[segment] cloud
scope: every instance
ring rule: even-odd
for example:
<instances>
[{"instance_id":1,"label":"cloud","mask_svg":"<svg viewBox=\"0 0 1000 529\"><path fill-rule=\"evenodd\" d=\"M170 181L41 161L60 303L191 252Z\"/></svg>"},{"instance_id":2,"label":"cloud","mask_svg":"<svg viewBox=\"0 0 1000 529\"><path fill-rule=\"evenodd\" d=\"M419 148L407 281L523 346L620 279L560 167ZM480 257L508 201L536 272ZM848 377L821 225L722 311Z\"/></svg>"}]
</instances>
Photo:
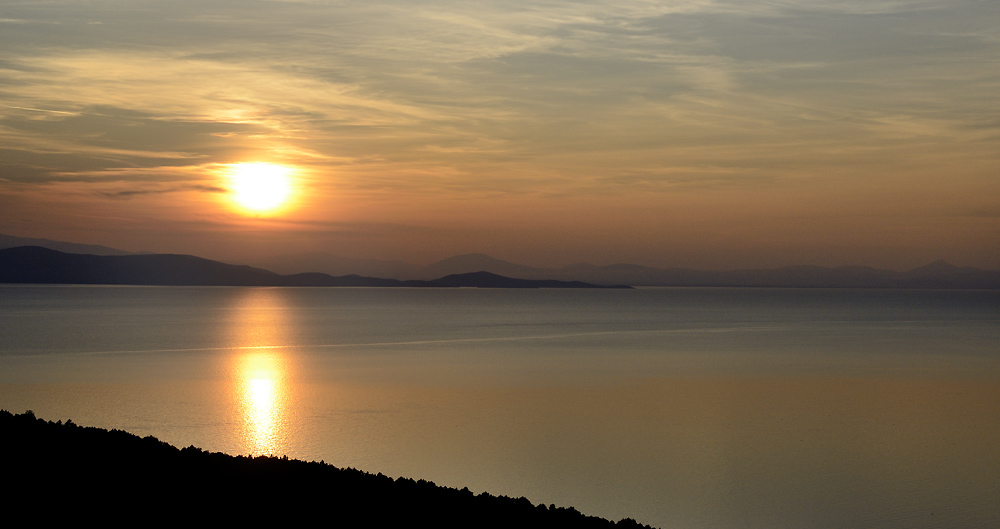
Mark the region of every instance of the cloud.
<instances>
[{"instance_id":1,"label":"cloud","mask_svg":"<svg viewBox=\"0 0 1000 529\"><path fill-rule=\"evenodd\" d=\"M7 6L0 41L6 55L0 62L0 178L18 182L153 182L164 187L127 186L101 194L121 197L170 192L174 183L212 186L212 165L264 159L306 167L313 181L356 195L452 198L670 193L679 188L711 194L721 189L772 189L810 177L894 182L907 179L915 165L926 182L933 170L954 166L957 158L995 164L1000 140L993 110L1000 105L1000 71L992 67L1000 50L997 7L991 2L902 0L543 2L286 2L178 0L121 3L31 2ZM976 168L953 177L972 186L982 172Z\"/></svg>"},{"instance_id":2,"label":"cloud","mask_svg":"<svg viewBox=\"0 0 1000 529\"><path fill-rule=\"evenodd\" d=\"M109 198L120 199L126 199L141 195L162 194L189 191L193 191L209 193L225 193L229 191L228 189L216 186L202 185L192 185L175 186L164 188L143 188L123 189L112 191L102 191L98 194Z\"/></svg>"}]
</instances>

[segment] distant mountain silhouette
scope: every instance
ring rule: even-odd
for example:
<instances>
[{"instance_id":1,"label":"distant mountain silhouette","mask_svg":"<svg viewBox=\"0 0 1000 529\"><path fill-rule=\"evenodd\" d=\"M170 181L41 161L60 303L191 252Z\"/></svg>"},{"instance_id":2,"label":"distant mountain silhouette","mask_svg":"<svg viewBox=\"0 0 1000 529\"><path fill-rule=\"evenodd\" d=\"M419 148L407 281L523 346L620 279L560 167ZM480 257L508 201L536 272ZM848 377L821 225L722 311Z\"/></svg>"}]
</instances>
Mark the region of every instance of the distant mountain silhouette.
<instances>
[{"instance_id":1,"label":"distant mountain silhouette","mask_svg":"<svg viewBox=\"0 0 1000 529\"><path fill-rule=\"evenodd\" d=\"M435 281L450 275L486 272L510 278L545 281L582 282L592 285L673 286L708 287L806 287L829 288L921 288L1000 289L1000 271L954 266L942 260L903 272L860 266L827 267L804 265L767 269L752 269L721 271L674 268L663 269L625 263L600 266L587 263L578 263L559 268L537 268L509 262L479 253L458 255L424 266L395 261L347 258L327 253L310 253L278 256L252 261L252 265L260 269L271 270L290 278L285 280L298 285L321 284L328 286L428 286L420 282ZM43 246L69 253L89 253L97 255L123 255L128 253L105 247L0 235L0 248L18 241L44 241ZM100 251L86 251L92 247Z\"/></svg>"},{"instance_id":2,"label":"distant mountain silhouette","mask_svg":"<svg viewBox=\"0 0 1000 529\"><path fill-rule=\"evenodd\" d=\"M300 527L311 526L394 528L405 527L461 528L649 528L629 518L616 522L583 514L573 508L538 505L523 497L513 498L444 487L429 481L390 477L332 465L272 456L244 457L208 452L192 446L180 450L151 436L142 438L123 431L78 426L71 421L46 422L29 411L15 415L0 409L0 449L5 454L4 467L6 518L11 526L47 524L44 520L62 524L94 518L106 524L187 526L191 525Z\"/></svg>"},{"instance_id":3,"label":"distant mountain silhouette","mask_svg":"<svg viewBox=\"0 0 1000 529\"><path fill-rule=\"evenodd\" d=\"M723 271L674 268L663 269L625 263L602 266L585 263L578 263L559 268L537 268L513 263L481 254L466 254L448 258L426 266L410 265L400 262L368 261L358 269L345 266L347 260L339 260L340 270L364 274L364 266L370 266L388 272L385 276L397 279L427 279L482 271L509 277L538 280L578 281L598 285L719 287L802 287L825 288L923 288L1000 289L1000 272L969 267L957 267L941 261L903 272L860 266L827 267L807 265L789 266L770 269L748 269ZM285 262L287 271L302 270L291 259Z\"/></svg>"},{"instance_id":4,"label":"distant mountain silhouette","mask_svg":"<svg viewBox=\"0 0 1000 529\"><path fill-rule=\"evenodd\" d=\"M68 242L56 241L40 238L29 238L0 234L0 249L3 249L22 246L38 246L68 253L88 254L97 255L131 255L138 252L129 252L100 245L80 244Z\"/></svg>"},{"instance_id":5,"label":"distant mountain silhouette","mask_svg":"<svg viewBox=\"0 0 1000 529\"><path fill-rule=\"evenodd\" d=\"M440 286L490 288L594 288L595 285L577 281L540 280L522 279L517 279L503 276L489 272L480 271L469 273L448 275L432 282ZM604 288L631 288L623 285L605 286Z\"/></svg>"},{"instance_id":6,"label":"distant mountain silhouette","mask_svg":"<svg viewBox=\"0 0 1000 529\"><path fill-rule=\"evenodd\" d=\"M536 279L550 279L554 276L545 276L540 274L540 269L517 264L494 258L485 254L473 253L454 256L423 267L416 271L416 278L424 279L440 277L448 275L463 274L478 271L486 271L503 276Z\"/></svg>"},{"instance_id":7,"label":"distant mountain silhouette","mask_svg":"<svg viewBox=\"0 0 1000 529\"><path fill-rule=\"evenodd\" d=\"M290 275L280 275L270 271L243 265L232 265L188 255L159 254L141 255L106 256L67 253L35 246L25 246L0 250L0 283L80 284L202 286L307 286L330 287L467 287L490 288L609 288L577 282L565 282L550 280L523 280L504 277L489 273L466 274L429 281L405 281L349 275L336 277L320 273L306 273Z\"/></svg>"},{"instance_id":8,"label":"distant mountain silhouette","mask_svg":"<svg viewBox=\"0 0 1000 529\"><path fill-rule=\"evenodd\" d=\"M67 253L35 246L26 246L0 250L0 282L9 283L119 284L178 285L274 286L282 283L282 276L268 271L245 266L231 265L187 255L121 255L109 256Z\"/></svg>"},{"instance_id":9,"label":"distant mountain silhouette","mask_svg":"<svg viewBox=\"0 0 1000 529\"><path fill-rule=\"evenodd\" d=\"M286 275L302 273L322 273L335 276L354 275L359 275L399 279L432 279L448 274L440 274L436 276L423 278L411 273L417 266L401 261L388 261L369 259L357 259L335 255L328 253L301 253L297 254L288 254L250 260L247 264Z\"/></svg>"},{"instance_id":10,"label":"distant mountain silhouette","mask_svg":"<svg viewBox=\"0 0 1000 529\"><path fill-rule=\"evenodd\" d=\"M497 259L481 253L458 255L424 266L398 261L384 261L368 259L356 259L325 253L307 253L305 254L289 254L251 260L253 265L283 274L290 274L306 272L320 272L333 275L357 274L400 279L430 280L450 275L486 271L502 276L535 279L552 279L540 273L542 270Z\"/></svg>"}]
</instances>

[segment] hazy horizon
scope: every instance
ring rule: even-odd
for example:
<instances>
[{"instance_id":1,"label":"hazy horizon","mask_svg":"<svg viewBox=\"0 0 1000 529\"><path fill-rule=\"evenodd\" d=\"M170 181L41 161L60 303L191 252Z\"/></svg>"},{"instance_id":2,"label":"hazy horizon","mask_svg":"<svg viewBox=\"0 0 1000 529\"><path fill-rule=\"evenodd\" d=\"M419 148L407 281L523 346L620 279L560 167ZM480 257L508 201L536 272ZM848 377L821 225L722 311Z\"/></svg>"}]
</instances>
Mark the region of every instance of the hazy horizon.
<instances>
[{"instance_id":1,"label":"hazy horizon","mask_svg":"<svg viewBox=\"0 0 1000 529\"><path fill-rule=\"evenodd\" d=\"M233 262L289 253L324 252L356 258L430 263L456 254L478 253L535 267L558 267L577 262L711 269L769 268L799 264L909 269L942 259L960 266L1000 269L1000 3L981 1L886 0L601 2L367 2L220 0L163 2L0 1L0 232L159 253L184 253ZM255 177L281 180L278 186L245 188Z\"/></svg>"},{"instance_id":2,"label":"hazy horizon","mask_svg":"<svg viewBox=\"0 0 1000 529\"><path fill-rule=\"evenodd\" d=\"M577 262L554 265L543 265L537 266L510 260L480 252L474 252L450 255L430 262L414 262L399 260L389 260L369 259L336 254L329 252L316 251L267 255L248 257L246 261L219 259L210 258L203 255L186 254L236 265L248 265L269 269L269 265L285 261L284 268L295 267L309 263L311 259L330 259L334 262L350 262L389 265L397 264L409 268L419 269L455 260L483 259L516 266L541 270L558 270L582 265L602 267L621 265L636 266L653 269L658 268L640 263L612 262L606 263ZM67 244L75 246L93 246L135 254L144 254L157 253L143 250L136 251L96 244L78 243L71 241L59 241L41 237L24 239L36 239L50 242L57 250L72 253L82 253L58 248L60 245ZM963 267L945 259L937 259L931 262L904 269L880 269L902 272L943 263L949 265ZM796 263L769 267L759 267L759 269L775 269L800 266L821 266L808 263ZM739 269L688 268L692 270L713 271L734 271ZM281 271L280 267L274 270L280 273L297 273L299 272ZM299 271L311 272L322 271L303 268ZM849 265L838 266L853 267L865 267L865 265ZM17 246L13 245L4 246L0 243L0 249ZM0 232L0 237L11 235ZM825 267L833 270L836 266ZM867 267L879 270L879 267Z\"/></svg>"}]
</instances>

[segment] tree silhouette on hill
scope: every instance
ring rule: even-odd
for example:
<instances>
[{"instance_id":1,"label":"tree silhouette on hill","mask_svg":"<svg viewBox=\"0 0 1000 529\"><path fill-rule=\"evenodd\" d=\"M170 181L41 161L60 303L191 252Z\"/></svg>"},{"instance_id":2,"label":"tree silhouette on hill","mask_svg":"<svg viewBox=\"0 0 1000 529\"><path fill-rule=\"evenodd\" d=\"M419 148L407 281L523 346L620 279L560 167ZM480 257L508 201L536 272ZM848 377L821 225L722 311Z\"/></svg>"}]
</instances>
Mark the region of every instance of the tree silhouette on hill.
<instances>
[{"instance_id":1,"label":"tree silhouette on hill","mask_svg":"<svg viewBox=\"0 0 1000 529\"><path fill-rule=\"evenodd\" d=\"M617 522L581 514L577 509L532 504L527 498L512 498L439 486L429 481L384 476L332 465L271 456L243 457L210 452L191 446L179 449L151 436L142 438L120 430L107 430L39 419L30 411L16 415L0 409L0 450L4 454L3 475L9 489L7 516L17 512L32 512L66 521L90 519L108 523L151 524L207 523L238 524L301 524L358 527L431 527L622 528L648 527L628 518Z\"/></svg>"}]
</instances>

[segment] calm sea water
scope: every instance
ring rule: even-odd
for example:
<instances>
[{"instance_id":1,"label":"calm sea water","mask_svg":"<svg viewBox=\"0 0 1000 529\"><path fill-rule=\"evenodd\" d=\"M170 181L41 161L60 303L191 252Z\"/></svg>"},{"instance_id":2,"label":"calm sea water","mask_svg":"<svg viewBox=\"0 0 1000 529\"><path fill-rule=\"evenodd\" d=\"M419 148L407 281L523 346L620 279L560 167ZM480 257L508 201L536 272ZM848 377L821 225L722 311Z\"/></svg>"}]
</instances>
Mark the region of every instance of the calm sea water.
<instances>
[{"instance_id":1,"label":"calm sea water","mask_svg":"<svg viewBox=\"0 0 1000 529\"><path fill-rule=\"evenodd\" d=\"M380 472L577 508L586 513L617 519L628 517L666 528L825 528L1000 527L1000 292L740 289L640 289L628 291L424 289L340 289L0 286L0 408L158 437L169 443L237 454L272 453Z\"/></svg>"}]
</instances>

